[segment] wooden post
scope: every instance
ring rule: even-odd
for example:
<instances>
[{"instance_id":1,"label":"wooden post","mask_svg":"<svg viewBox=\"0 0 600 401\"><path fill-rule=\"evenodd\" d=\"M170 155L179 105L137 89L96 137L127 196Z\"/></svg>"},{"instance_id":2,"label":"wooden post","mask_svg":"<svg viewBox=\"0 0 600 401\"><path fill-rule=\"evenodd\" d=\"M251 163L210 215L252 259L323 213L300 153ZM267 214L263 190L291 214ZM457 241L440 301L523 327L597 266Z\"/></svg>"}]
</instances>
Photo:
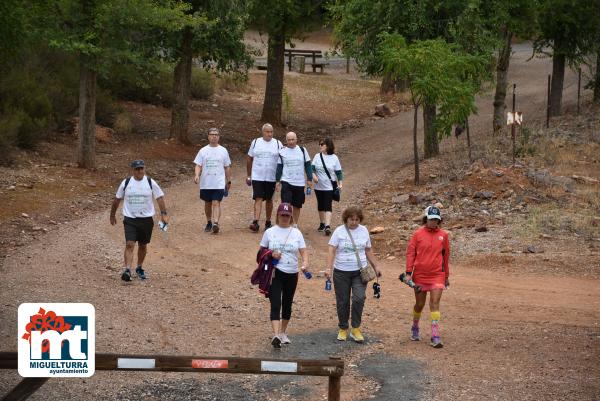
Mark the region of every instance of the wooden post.
<instances>
[{"instance_id":1,"label":"wooden post","mask_svg":"<svg viewBox=\"0 0 600 401\"><path fill-rule=\"evenodd\" d=\"M577 115L579 115L580 111L580 102L581 84L581 68L578 68L578 81L577 100Z\"/></svg>"},{"instance_id":2,"label":"wooden post","mask_svg":"<svg viewBox=\"0 0 600 401\"><path fill-rule=\"evenodd\" d=\"M288 68L291 73L292 70L292 52L290 49L288 52Z\"/></svg>"},{"instance_id":3,"label":"wooden post","mask_svg":"<svg viewBox=\"0 0 600 401\"><path fill-rule=\"evenodd\" d=\"M346 58L346 73L349 74L350 72L350 56L347 55Z\"/></svg>"},{"instance_id":4,"label":"wooden post","mask_svg":"<svg viewBox=\"0 0 600 401\"><path fill-rule=\"evenodd\" d=\"M547 92L547 107L546 124L546 128L549 128L550 110L550 106L551 86L551 74L548 75Z\"/></svg>"},{"instance_id":5,"label":"wooden post","mask_svg":"<svg viewBox=\"0 0 600 401\"><path fill-rule=\"evenodd\" d=\"M512 104L513 122L511 126L512 148L512 161L513 167L516 163L515 164L516 155L516 148L515 144L516 140L516 117L515 113L516 113L515 109L516 97L516 84L513 84L513 99Z\"/></svg>"},{"instance_id":6,"label":"wooden post","mask_svg":"<svg viewBox=\"0 0 600 401\"><path fill-rule=\"evenodd\" d=\"M20 401L25 400L38 390L49 378L45 377L29 377L24 379L7 394L2 398L2 401Z\"/></svg>"},{"instance_id":7,"label":"wooden post","mask_svg":"<svg viewBox=\"0 0 600 401\"><path fill-rule=\"evenodd\" d=\"M328 389L328 401L340 401L341 395L341 375L332 376L329 376ZM341 361L340 358L330 357L330 361L338 363ZM343 364L342 366L342 373L343 371Z\"/></svg>"}]
</instances>

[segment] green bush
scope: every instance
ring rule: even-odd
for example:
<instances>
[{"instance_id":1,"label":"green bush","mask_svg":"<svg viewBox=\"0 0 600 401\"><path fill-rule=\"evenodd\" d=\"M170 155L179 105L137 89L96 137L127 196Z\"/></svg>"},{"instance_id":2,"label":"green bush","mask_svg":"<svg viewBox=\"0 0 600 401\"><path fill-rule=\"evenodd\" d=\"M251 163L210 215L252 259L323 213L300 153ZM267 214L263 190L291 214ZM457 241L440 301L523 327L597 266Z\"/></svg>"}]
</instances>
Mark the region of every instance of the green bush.
<instances>
[{"instance_id":1,"label":"green bush","mask_svg":"<svg viewBox=\"0 0 600 401\"><path fill-rule=\"evenodd\" d=\"M106 89L117 98L160 105L171 106L173 98L172 92L173 70L172 65L165 63L160 63L152 65L145 69L140 69L133 65L123 64L113 66L109 71L106 77L100 78L100 86Z\"/></svg>"},{"instance_id":2,"label":"green bush","mask_svg":"<svg viewBox=\"0 0 600 401\"><path fill-rule=\"evenodd\" d=\"M127 112L121 112L116 116L113 128L117 134L121 134L126 135L130 134L133 130L133 125L130 114Z\"/></svg>"},{"instance_id":3,"label":"green bush","mask_svg":"<svg viewBox=\"0 0 600 401\"><path fill-rule=\"evenodd\" d=\"M218 77L218 83L217 85L219 89L226 90L232 92L237 92L246 93L249 91L248 86L248 76L243 74L237 74L233 73L231 74L223 74Z\"/></svg>"},{"instance_id":4,"label":"green bush","mask_svg":"<svg viewBox=\"0 0 600 401\"><path fill-rule=\"evenodd\" d=\"M204 69L194 67L192 70L191 83L191 97L198 99L209 99L214 93L215 87L215 83L213 75L211 72Z\"/></svg>"},{"instance_id":5,"label":"green bush","mask_svg":"<svg viewBox=\"0 0 600 401\"><path fill-rule=\"evenodd\" d=\"M116 102L112 95L105 89L101 88L97 88L96 97L96 123L103 126L109 127L113 127L117 114L122 111L120 106Z\"/></svg>"},{"instance_id":6,"label":"green bush","mask_svg":"<svg viewBox=\"0 0 600 401\"><path fill-rule=\"evenodd\" d=\"M5 165L9 164L12 160L11 154L12 148L15 144L20 122L19 116L13 113L9 115L0 116L0 164Z\"/></svg>"},{"instance_id":7,"label":"green bush","mask_svg":"<svg viewBox=\"0 0 600 401\"><path fill-rule=\"evenodd\" d=\"M33 148L47 130L52 118L52 105L45 90L35 78L26 69L18 68L14 68L3 78L0 84L0 99L2 99L0 106L0 113L7 117L11 117L11 126L16 126L16 135L14 138L14 144L20 147L27 148Z\"/></svg>"}]
</instances>

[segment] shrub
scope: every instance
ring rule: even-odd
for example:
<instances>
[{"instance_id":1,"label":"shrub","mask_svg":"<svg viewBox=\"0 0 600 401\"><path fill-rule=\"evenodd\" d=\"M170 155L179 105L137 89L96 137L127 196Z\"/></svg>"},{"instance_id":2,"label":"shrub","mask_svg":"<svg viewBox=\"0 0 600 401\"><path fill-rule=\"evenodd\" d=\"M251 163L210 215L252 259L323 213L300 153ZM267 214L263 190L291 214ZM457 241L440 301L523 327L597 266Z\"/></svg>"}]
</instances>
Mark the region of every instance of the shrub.
<instances>
[{"instance_id":1,"label":"shrub","mask_svg":"<svg viewBox=\"0 0 600 401\"><path fill-rule=\"evenodd\" d=\"M121 112L116 116L113 128L117 134L129 135L133 129L133 125L130 114L127 112Z\"/></svg>"},{"instance_id":2,"label":"shrub","mask_svg":"<svg viewBox=\"0 0 600 401\"><path fill-rule=\"evenodd\" d=\"M218 88L224 90L232 92L240 92L245 93L249 92L248 81L247 75L239 74L231 73L233 74L223 74L218 77Z\"/></svg>"},{"instance_id":3,"label":"shrub","mask_svg":"<svg viewBox=\"0 0 600 401\"><path fill-rule=\"evenodd\" d=\"M191 97L198 99L208 99L214 94L215 86L213 75L211 72L204 69L193 67L192 71L191 82Z\"/></svg>"},{"instance_id":4,"label":"shrub","mask_svg":"<svg viewBox=\"0 0 600 401\"><path fill-rule=\"evenodd\" d=\"M160 105L171 106L173 98L172 92L173 72L173 68L170 64L164 63L157 63L143 70L132 65L124 64L112 66L106 77L100 78L100 85L118 98Z\"/></svg>"},{"instance_id":5,"label":"shrub","mask_svg":"<svg viewBox=\"0 0 600 401\"><path fill-rule=\"evenodd\" d=\"M20 123L19 117L16 114L12 113L4 116L0 116L0 164L5 165L9 164L12 160L11 150L15 143Z\"/></svg>"},{"instance_id":6,"label":"shrub","mask_svg":"<svg viewBox=\"0 0 600 401\"><path fill-rule=\"evenodd\" d=\"M116 102L112 95L105 89L98 87L96 94L96 123L100 125L109 127L113 127L117 115L121 110L120 106Z\"/></svg>"}]
</instances>

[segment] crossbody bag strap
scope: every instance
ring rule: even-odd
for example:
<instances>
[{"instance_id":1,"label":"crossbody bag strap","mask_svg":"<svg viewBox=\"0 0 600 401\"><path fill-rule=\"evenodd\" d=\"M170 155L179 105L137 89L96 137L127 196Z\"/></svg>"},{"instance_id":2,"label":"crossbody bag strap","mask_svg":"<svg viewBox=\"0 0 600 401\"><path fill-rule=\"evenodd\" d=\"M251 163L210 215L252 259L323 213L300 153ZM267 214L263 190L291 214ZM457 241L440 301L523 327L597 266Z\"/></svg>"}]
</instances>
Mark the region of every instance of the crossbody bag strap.
<instances>
[{"instance_id":1,"label":"crossbody bag strap","mask_svg":"<svg viewBox=\"0 0 600 401\"><path fill-rule=\"evenodd\" d=\"M322 163L323 167L328 178L332 183L333 186L333 181L326 165L324 160L323 155L322 153L319 153Z\"/></svg>"},{"instance_id":2,"label":"crossbody bag strap","mask_svg":"<svg viewBox=\"0 0 600 401\"><path fill-rule=\"evenodd\" d=\"M360 259L359 253L352 236L351 233L346 224L344 224L346 231L347 232L352 244L355 254L357 261L357 265L358 263L359 270L362 269L362 265Z\"/></svg>"}]
</instances>

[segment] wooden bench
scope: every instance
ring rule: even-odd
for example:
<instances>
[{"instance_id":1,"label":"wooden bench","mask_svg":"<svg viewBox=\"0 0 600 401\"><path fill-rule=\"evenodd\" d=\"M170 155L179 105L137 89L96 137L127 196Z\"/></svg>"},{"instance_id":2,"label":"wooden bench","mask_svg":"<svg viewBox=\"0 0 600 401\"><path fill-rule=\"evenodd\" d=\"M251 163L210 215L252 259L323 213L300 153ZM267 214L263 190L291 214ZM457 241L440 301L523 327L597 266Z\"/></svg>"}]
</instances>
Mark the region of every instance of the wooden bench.
<instances>
[{"instance_id":1,"label":"wooden bench","mask_svg":"<svg viewBox=\"0 0 600 401\"><path fill-rule=\"evenodd\" d=\"M292 69L292 58L295 56L303 56L307 58L307 64L311 64L313 72L316 72L316 69L319 68L321 73L323 73L323 67L330 64L324 60L323 57L322 51L318 50L287 49L285 49L285 55L288 59L287 63L289 71L293 70Z\"/></svg>"}]
</instances>

